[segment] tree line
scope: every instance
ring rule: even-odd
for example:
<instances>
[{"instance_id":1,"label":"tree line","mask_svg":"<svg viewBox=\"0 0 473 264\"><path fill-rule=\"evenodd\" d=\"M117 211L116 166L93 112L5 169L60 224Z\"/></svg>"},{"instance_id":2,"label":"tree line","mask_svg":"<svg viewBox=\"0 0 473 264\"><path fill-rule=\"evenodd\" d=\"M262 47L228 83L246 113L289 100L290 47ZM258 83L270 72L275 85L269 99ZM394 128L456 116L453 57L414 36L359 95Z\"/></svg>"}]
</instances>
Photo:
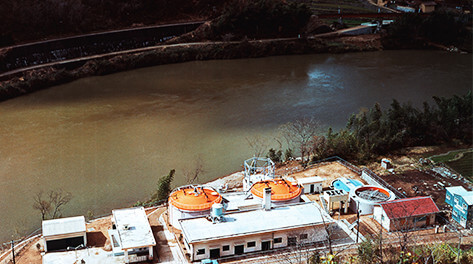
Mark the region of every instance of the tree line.
<instances>
[{"instance_id":1,"label":"tree line","mask_svg":"<svg viewBox=\"0 0 473 264\"><path fill-rule=\"evenodd\" d=\"M243 0L233 0L226 5L221 16L215 19L213 26L214 35L222 36L226 34L231 34L238 38L245 37L254 38L277 37L287 37L296 36L308 22L312 13L310 9L306 4L293 1L287 2L279 0L255 0L251 1Z\"/></svg>"},{"instance_id":2,"label":"tree line","mask_svg":"<svg viewBox=\"0 0 473 264\"><path fill-rule=\"evenodd\" d=\"M426 41L438 43L446 45L455 45L464 50L472 53L472 35L471 26L472 20L471 15L441 11L437 11L426 17L416 13L406 13L402 16L396 19L396 21L388 27L383 44L387 47L393 46L396 47L418 47L424 45Z\"/></svg>"},{"instance_id":3,"label":"tree line","mask_svg":"<svg viewBox=\"0 0 473 264\"><path fill-rule=\"evenodd\" d=\"M410 103L401 103L394 99L388 108L383 110L381 105L377 103L369 109L363 110L356 114L351 115L345 127L337 132L328 127L327 133L323 133L323 126L314 118L302 118L283 125L280 129L287 140L289 148L285 151L291 153L294 147L301 155L303 161L318 160L332 156L339 156L349 160L363 162L402 148L425 145L456 144L471 144L473 135L472 124L473 116L472 111L473 99L472 92L470 91L463 96L443 97L433 96L434 104L424 103L421 109L415 107ZM283 151L271 148L267 156L277 162L282 161ZM286 160L291 157L286 156Z\"/></svg>"}]
</instances>

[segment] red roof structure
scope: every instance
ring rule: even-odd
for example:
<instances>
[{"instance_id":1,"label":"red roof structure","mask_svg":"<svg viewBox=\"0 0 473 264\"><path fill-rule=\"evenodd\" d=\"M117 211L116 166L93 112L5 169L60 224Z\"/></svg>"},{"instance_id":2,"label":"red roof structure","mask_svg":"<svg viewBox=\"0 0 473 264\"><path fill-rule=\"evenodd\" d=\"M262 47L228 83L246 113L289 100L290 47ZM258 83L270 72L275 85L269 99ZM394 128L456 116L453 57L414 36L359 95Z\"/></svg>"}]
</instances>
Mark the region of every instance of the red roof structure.
<instances>
[{"instance_id":1,"label":"red roof structure","mask_svg":"<svg viewBox=\"0 0 473 264\"><path fill-rule=\"evenodd\" d=\"M436 213L440 211L432 199L433 198L426 196L428 197L417 197L407 198L389 201L380 203L380 205L386 213L387 217L390 219L396 219L417 216Z\"/></svg>"}]
</instances>

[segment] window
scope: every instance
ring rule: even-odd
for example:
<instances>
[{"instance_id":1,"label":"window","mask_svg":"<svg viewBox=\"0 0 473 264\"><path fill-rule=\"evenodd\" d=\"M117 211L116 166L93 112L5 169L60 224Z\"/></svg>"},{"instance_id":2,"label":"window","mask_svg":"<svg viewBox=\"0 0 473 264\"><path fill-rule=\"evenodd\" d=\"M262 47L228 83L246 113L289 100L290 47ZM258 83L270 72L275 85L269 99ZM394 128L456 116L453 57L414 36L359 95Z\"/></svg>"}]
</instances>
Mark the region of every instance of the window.
<instances>
[{"instance_id":1,"label":"window","mask_svg":"<svg viewBox=\"0 0 473 264\"><path fill-rule=\"evenodd\" d=\"M421 222L426 221L427 217L428 216L420 216L422 217L417 217L413 220L416 222Z\"/></svg>"},{"instance_id":2,"label":"window","mask_svg":"<svg viewBox=\"0 0 473 264\"><path fill-rule=\"evenodd\" d=\"M205 254L205 249L198 249L196 254L198 255L202 255Z\"/></svg>"},{"instance_id":3,"label":"window","mask_svg":"<svg viewBox=\"0 0 473 264\"><path fill-rule=\"evenodd\" d=\"M254 241L250 242L248 242L247 245L248 248L253 247L257 246L256 245L256 242Z\"/></svg>"},{"instance_id":4,"label":"window","mask_svg":"<svg viewBox=\"0 0 473 264\"><path fill-rule=\"evenodd\" d=\"M288 246L293 246L297 245L297 237L290 237L286 238L288 239Z\"/></svg>"},{"instance_id":5,"label":"window","mask_svg":"<svg viewBox=\"0 0 473 264\"><path fill-rule=\"evenodd\" d=\"M459 202L458 198L456 198L454 199L455 203L456 204L460 203Z\"/></svg>"},{"instance_id":6,"label":"window","mask_svg":"<svg viewBox=\"0 0 473 264\"><path fill-rule=\"evenodd\" d=\"M456 217L458 214L459 213L455 210L453 210L453 215Z\"/></svg>"},{"instance_id":7,"label":"window","mask_svg":"<svg viewBox=\"0 0 473 264\"><path fill-rule=\"evenodd\" d=\"M223 251L229 251L230 247L229 245L224 245L222 248Z\"/></svg>"},{"instance_id":8,"label":"window","mask_svg":"<svg viewBox=\"0 0 473 264\"><path fill-rule=\"evenodd\" d=\"M446 198L447 200L451 200L451 198L450 194L446 194Z\"/></svg>"},{"instance_id":9,"label":"window","mask_svg":"<svg viewBox=\"0 0 473 264\"><path fill-rule=\"evenodd\" d=\"M467 204L465 203L463 203L462 206L464 210L467 210Z\"/></svg>"},{"instance_id":10,"label":"window","mask_svg":"<svg viewBox=\"0 0 473 264\"><path fill-rule=\"evenodd\" d=\"M282 243L282 238L280 237L278 238L274 238L274 244Z\"/></svg>"},{"instance_id":11,"label":"window","mask_svg":"<svg viewBox=\"0 0 473 264\"><path fill-rule=\"evenodd\" d=\"M308 238L308 234L301 234L300 237L301 240L303 240Z\"/></svg>"}]
</instances>

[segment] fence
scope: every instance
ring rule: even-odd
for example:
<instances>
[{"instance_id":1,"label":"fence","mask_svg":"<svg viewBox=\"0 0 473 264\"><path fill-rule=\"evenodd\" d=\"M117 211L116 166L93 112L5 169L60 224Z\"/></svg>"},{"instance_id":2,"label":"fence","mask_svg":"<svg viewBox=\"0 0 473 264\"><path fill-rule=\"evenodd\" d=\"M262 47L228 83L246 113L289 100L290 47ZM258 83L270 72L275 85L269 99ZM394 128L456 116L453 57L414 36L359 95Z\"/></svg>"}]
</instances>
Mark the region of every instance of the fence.
<instances>
[{"instance_id":1,"label":"fence","mask_svg":"<svg viewBox=\"0 0 473 264\"><path fill-rule=\"evenodd\" d=\"M393 187L376 174L370 170L366 168L364 169L363 169L361 177L369 183L369 184L374 185L380 187L386 188L393 192L398 198L406 198L406 195L400 192Z\"/></svg>"},{"instance_id":2,"label":"fence","mask_svg":"<svg viewBox=\"0 0 473 264\"><path fill-rule=\"evenodd\" d=\"M366 181L370 184L380 187L386 188L393 192L398 198L404 198L407 196L397 190L389 184L376 174L367 168L361 169L349 162L337 156L333 156L328 158L313 162L311 162L310 168L317 166L323 163L330 162L337 162L344 166L355 173L359 175Z\"/></svg>"}]
</instances>

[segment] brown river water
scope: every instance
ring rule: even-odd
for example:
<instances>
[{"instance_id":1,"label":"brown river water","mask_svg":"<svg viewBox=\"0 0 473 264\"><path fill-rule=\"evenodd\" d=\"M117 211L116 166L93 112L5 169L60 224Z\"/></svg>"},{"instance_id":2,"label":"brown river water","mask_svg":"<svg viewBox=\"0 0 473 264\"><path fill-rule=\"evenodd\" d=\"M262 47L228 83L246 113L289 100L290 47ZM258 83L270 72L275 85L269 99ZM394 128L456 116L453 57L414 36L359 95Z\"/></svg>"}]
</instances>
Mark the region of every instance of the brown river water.
<instances>
[{"instance_id":1,"label":"brown river water","mask_svg":"<svg viewBox=\"0 0 473 264\"><path fill-rule=\"evenodd\" d=\"M241 169L243 160L254 155L246 139L258 137L272 142L271 147L279 147L275 140L277 126L303 116L314 116L326 125L336 128L342 128L350 114L378 102L387 107L394 97L402 102L410 101L417 106L434 95L443 96L463 94L472 89L472 54L464 55L435 51L386 51L368 53L306 55L218 61L200 61L146 68L104 76L86 78L0 103L0 241L10 240L17 233L24 234L40 227L40 213L32 209L33 195L41 190L46 191L60 188L73 194L73 198L63 212L64 216L84 215L90 210L96 215L110 213L111 209L128 206L139 200L147 199L155 188L158 178L172 169L176 169L175 186L184 184L184 171L194 168L196 160L201 160L205 171L198 181L204 182Z\"/></svg>"}]
</instances>

